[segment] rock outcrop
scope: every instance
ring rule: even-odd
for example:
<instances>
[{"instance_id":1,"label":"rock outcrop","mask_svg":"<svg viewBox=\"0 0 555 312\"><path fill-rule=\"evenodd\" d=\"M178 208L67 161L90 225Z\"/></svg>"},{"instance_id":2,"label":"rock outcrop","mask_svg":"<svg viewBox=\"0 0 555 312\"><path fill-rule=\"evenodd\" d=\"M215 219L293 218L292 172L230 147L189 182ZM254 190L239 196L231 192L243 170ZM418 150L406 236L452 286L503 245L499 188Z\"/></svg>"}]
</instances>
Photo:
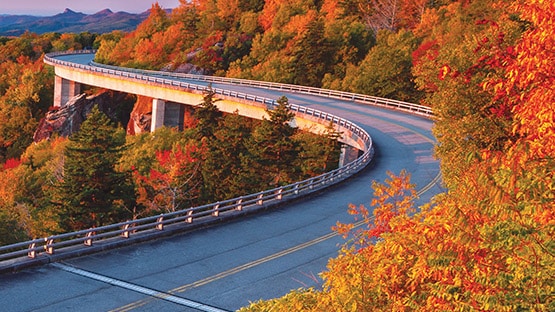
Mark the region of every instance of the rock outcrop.
<instances>
[{"instance_id":1,"label":"rock outcrop","mask_svg":"<svg viewBox=\"0 0 555 312\"><path fill-rule=\"evenodd\" d=\"M65 106L57 108L52 108L40 122L38 127L33 137L34 141L37 142L50 138L54 133L66 137L79 130L80 126L95 104L98 105L99 109L105 113L114 121L120 124L126 125L131 122L130 117L130 112L133 105L133 101L128 94L114 91L103 91L90 97L83 93L70 99ZM145 118L149 120L144 122L149 124L144 128L150 129L150 119L147 112Z\"/></svg>"},{"instance_id":2,"label":"rock outcrop","mask_svg":"<svg viewBox=\"0 0 555 312\"><path fill-rule=\"evenodd\" d=\"M130 115L129 121L127 125L127 134L132 135L139 134L145 132L149 132L151 127L152 109L152 98L141 96L137 96L137 100Z\"/></svg>"}]
</instances>

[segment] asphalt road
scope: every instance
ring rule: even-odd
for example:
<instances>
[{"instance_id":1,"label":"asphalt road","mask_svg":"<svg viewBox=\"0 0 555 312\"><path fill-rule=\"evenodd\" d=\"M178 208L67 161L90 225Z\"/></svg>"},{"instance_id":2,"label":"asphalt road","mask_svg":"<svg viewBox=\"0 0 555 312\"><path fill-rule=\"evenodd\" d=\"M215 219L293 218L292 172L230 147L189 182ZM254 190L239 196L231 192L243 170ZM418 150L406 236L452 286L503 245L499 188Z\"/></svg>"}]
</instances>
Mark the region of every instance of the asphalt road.
<instances>
[{"instance_id":1,"label":"asphalt road","mask_svg":"<svg viewBox=\"0 0 555 312\"><path fill-rule=\"evenodd\" d=\"M330 229L337 221L352 222L353 218L347 214L348 204L367 205L371 199L371 181L384 181L387 170L398 174L403 168L411 173L413 182L421 194L418 204L427 203L433 195L443 191L438 181L440 164L433 158L433 139L430 120L384 109L343 101L293 93L219 84L214 85L277 99L280 95L286 95L290 102L322 110L356 122L368 131L375 143L376 155L373 164L354 177L317 195L243 219L180 235L30 269L16 273L0 275L0 311L218 311L235 310L257 300L279 297L294 289L309 287L320 288L322 283L319 273L325 270L328 259L336 256L340 247L345 241Z\"/></svg>"}]
</instances>

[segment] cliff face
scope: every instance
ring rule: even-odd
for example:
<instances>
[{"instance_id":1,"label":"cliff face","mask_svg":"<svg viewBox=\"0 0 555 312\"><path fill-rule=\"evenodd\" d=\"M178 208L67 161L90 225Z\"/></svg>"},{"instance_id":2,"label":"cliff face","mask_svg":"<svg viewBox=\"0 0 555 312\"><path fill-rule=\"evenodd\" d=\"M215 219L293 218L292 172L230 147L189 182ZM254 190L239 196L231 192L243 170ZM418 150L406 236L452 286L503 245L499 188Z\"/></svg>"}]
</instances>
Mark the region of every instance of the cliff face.
<instances>
[{"instance_id":1,"label":"cliff face","mask_svg":"<svg viewBox=\"0 0 555 312\"><path fill-rule=\"evenodd\" d=\"M147 97L142 96L138 96L136 102L130 115L129 121L127 125L127 134L132 135L139 134L145 132L149 132L151 127L152 107L152 99Z\"/></svg>"},{"instance_id":2,"label":"cliff face","mask_svg":"<svg viewBox=\"0 0 555 312\"><path fill-rule=\"evenodd\" d=\"M50 138L54 133L66 137L79 130L80 126L94 105L98 105L99 109L102 111L114 121L122 125L127 125L128 133L133 134L139 133L150 130L150 123L151 107L143 105L134 105L134 98L125 93L110 91L103 91L99 93L91 96L84 94L76 96L69 100L64 107L51 109L40 122L38 127L33 137L34 141L37 142ZM133 108L134 115L130 114Z\"/></svg>"}]
</instances>

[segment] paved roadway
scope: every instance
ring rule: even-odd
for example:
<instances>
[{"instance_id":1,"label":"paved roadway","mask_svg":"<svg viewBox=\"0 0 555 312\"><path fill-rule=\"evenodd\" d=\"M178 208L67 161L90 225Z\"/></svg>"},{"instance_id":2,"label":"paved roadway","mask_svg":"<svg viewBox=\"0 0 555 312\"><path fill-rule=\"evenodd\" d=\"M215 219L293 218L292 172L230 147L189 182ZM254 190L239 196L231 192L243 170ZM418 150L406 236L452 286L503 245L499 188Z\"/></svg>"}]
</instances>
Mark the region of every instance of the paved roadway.
<instances>
[{"instance_id":1,"label":"paved roadway","mask_svg":"<svg viewBox=\"0 0 555 312\"><path fill-rule=\"evenodd\" d=\"M322 281L317 273L324 271L328 258L335 257L344 240L333 233L330 228L338 221L347 222L354 220L346 212L349 204L366 205L371 201L371 180L384 181L388 170L398 174L404 168L411 173L413 182L421 192L419 203L428 202L433 195L443 191L438 182L439 166L432 156L433 140L430 130L432 123L426 119L355 103L292 93L213 83L214 87L225 87L272 98L286 95L292 103L304 105L335 114L357 123L367 130L374 140L376 154L374 163L359 174L340 185L328 189L317 195L277 209L198 231L118 249L0 276L0 311L225 311L235 310L257 300L279 297L294 289L305 287L321 287Z\"/></svg>"}]
</instances>

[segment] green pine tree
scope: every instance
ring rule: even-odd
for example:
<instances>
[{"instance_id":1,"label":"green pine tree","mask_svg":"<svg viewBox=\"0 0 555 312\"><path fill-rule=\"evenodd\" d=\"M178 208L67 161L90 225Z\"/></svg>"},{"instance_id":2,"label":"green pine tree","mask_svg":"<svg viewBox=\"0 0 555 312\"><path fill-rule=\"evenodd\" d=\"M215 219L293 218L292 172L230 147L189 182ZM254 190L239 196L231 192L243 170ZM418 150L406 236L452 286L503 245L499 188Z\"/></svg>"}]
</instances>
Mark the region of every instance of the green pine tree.
<instances>
[{"instance_id":1,"label":"green pine tree","mask_svg":"<svg viewBox=\"0 0 555 312\"><path fill-rule=\"evenodd\" d=\"M336 130L333 123L331 121L326 128L325 132L319 135L308 132L300 132L295 136L295 140L299 142L300 147L300 151L297 159L298 167L301 168L302 176L299 178L306 179L338 168L341 149L341 143L337 140L341 137L341 133Z\"/></svg>"},{"instance_id":2,"label":"green pine tree","mask_svg":"<svg viewBox=\"0 0 555 312\"><path fill-rule=\"evenodd\" d=\"M211 139L214 137L214 133L218 127L218 125L223 115L223 114L214 103L218 100L215 97L215 93L210 84L207 89L203 98L203 102L199 104L195 111L194 116L198 123L196 127L198 139L206 138Z\"/></svg>"},{"instance_id":3,"label":"green pine tree","mask_svg":"<svg viewBox=\"0 0 555 312\"><path fill-rule=\"evenodd\" d=\"M321 87L323 78L325 73L331 70L333 59L333 49L330 43L326 38L324 28L324 23L322 19L315 19L308 24L307 29L300 40L296 42L293 54L293 62L292 66L293 76L293 83L306 86Z\"/></svg>"},{"instance_id":4,"label":"green pine tree","mask_svg":"<svg viewBox=\"0 0 555 312\"><path fill-rule=\"evenodd\" d=\"M259 190L260 185L253 180L254 173L247 167L243 167L244 158L250 157L246 144L251 135L253 120L241 116L237 113L226 115L223 119L220 127L216 132L213 140L208 141L208 151L205 156L205 160L202 167L202 172L204 180L204 197L213 201L219 200L223 200L248 194Z\"/></svg>"},{"instance_id":5,"label":"green pine tree","mask_svg":"<svg viewBox=\"0 0 555 312\"><path fill-rule=\"evenodd\" d=\"M262 181L267 185L274 186L294 182L294 174L299 170L295 165L299 149L299 143L293 139L293 135L296 133L297 129L292 127L290 123L294 117L294 113L289 110L289 103L287 97L283 96L277 102L279 105L272 110L267 110L270 119L264 119L260 125L254 130L249 146L249 150L253 156L256 164L261 167L260 173Z\"/></svg>"},{"instance_id":6,"label":"green pine tree","mask_svg":"<svg viewBox=\"0 0 555 312\"><path fill-rule=\"evenodd\" d=\"M109 118L95 106L79 130L70 137L70 141L64 152L65 160L63 171L63 179L54 191L54 202L60 209L60 225L63 230L78 230L105 225L111 223L123 221L130 216L128 208L132 208L134 204L134 193L129 174L117 171L115 167L120 158L125 141L125 133L114 126Z\"/></svg>"}]
</instances>

